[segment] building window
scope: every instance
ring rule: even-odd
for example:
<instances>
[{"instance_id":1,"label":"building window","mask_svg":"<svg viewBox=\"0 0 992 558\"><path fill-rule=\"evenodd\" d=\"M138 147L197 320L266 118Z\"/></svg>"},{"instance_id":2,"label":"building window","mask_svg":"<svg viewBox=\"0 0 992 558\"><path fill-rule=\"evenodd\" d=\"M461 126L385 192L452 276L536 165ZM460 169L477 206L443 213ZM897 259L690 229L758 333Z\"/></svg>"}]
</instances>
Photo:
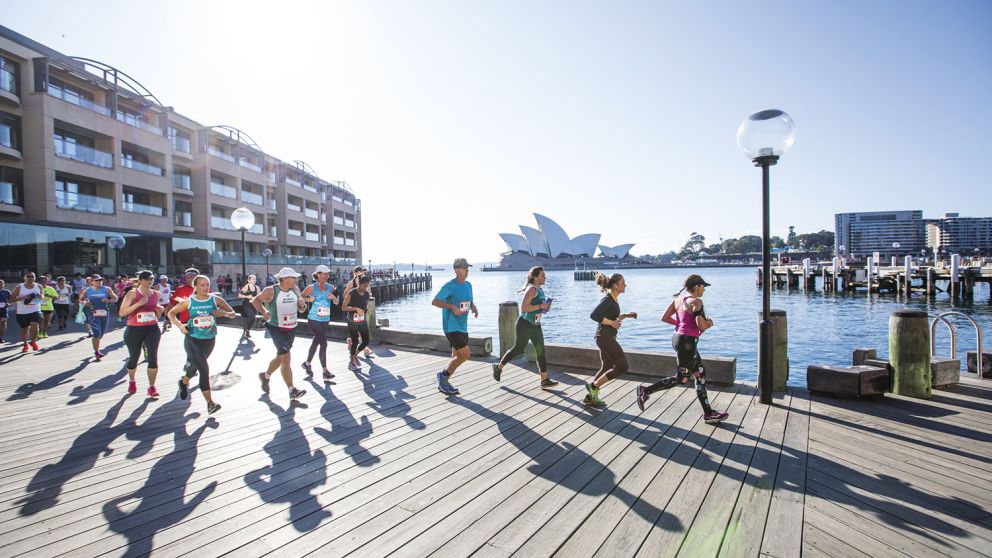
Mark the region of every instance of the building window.
<instances>
[{"instance_id":1,"label":"building window","mask_svg":"<svg viewBox=\"0 0 992 558\"><path fill-rule=\"evenodd\" d=\"M20 65L12 60L0 55L0 89L19 96L19 85Z\"/></svg>"},{"instance_id":2,"label":"building window","mask_svg":"<svg viewBox=\"0 0 992 558\"><path fill-rule=\"evenodd\" d=\"M16 150L20 150L20 144L19 140L20 132L20 117L15 115L4 112L0 112L0 146Z\"/></svg>"},{"instance_id":3,"label":"building window","mask_svg":"<svg viewBox=\"0 0 992 558\"><path fill-rule=\"evenodd\" d=\"M22 197L23 171L20 169L10 167L0 166L0 204L23 206Z\"/></svg>"}]
</instances>

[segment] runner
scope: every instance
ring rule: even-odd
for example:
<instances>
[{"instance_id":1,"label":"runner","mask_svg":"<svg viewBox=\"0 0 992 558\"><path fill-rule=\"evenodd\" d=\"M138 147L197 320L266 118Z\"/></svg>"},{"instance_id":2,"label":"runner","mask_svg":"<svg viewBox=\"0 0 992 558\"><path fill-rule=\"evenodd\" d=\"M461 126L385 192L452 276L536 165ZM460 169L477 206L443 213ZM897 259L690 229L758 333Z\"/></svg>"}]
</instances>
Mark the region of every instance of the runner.
<instances>
[{"instance_id":1,"label":"runner","mask_svg":"<svg viewBox=\"0 0 992 558\"><path fill-rule=\"evenodd\" d=\"M9 300L16 303L16 313L18 324L21 329L21 336L23 344L22 353L28 352L29 345L35 351L40 350L37 343L39 327L42 320L41 309L42 288L35 280L35 274L29 271L24 274L24 282L15 287Z\"/></svg>"},{"instance_id":2,"label":"runner","mask_svg":"<svg viewBox=\"0 0 992 558\"><path fill-rule=\"evenodd\" d=\"M83 293L89 288L93 286L94 284L90 276L85 277L85 286L79 293L78 303L84 315L84 324L88 338L92 338L92 334L90 322L92 318L92 309L89 305L85 304L82 298Z\"/></svg>"},{"instance_id":3,"label":"runner","mask_svg":"<svg viewBox=\"0 0 992 558\"><path fill-rule=\"evenodd\" d=\"M94 351L95 360L100 361L104 355L100 350L101 341L104 334L109 330L110 322L108 308L110 302L117 301L118 297L111 288L104 286L102 277L98 274L94 274L90 277L91 287L85 289L79 300L90 307L90 318L88 322L92 336L92 343Z\"/></svg>"},{"instance_id":4,"label":"runner","mask_svg":"<svg viewBox=\"0 0 992 558\"><path fill-rule=\"evenodd\" d=\"M269 394L269 382L271 375L277 368L281 369L282 376L289 390L290 400L296 400L303 396L307 391L294 388L290 363L292 346L295 338L295 330L298 318L297 312L307 309L296 285L298 274L292 268L284 267L276 275L277 285L265 287L259 295L252 299L252 303L256 310L261 313L278 354L270 363L266 371L259 373L262 391Z\"/></svg>"},{"instance_id":5,"label":"runner","mask_svg":"<svg viewBox=\"0 0 992 558\"><path fill-rule=\"evenodd\" d=\"M345 294L342 304L342 311L346 312L349 337L352 341L349 350L350 359L348 369L354 372L361 370L361 365L358 360L358 353L367 346L370 334L366 316L370 295L368 289L371 279L367 274L359 278L359 286L350 290Z\"/></svg>"},{"instance_id":6,"label":"runner","mask_svg":"<svg viewBox=\"0 0 992 558\"><path fill-rule=\"evenodd\" d=\"M79 312L79 297L84 289L88 286L87 279L82 276L82 274L77 272L71 282L72 292L72 304L73 302L72 314L75 315Z\"/></svg>"},{"instance_id":7,"label":"runner","mask_svg":"<svg viewBox=\"0 0 992 558\"><path fill-rule=\"evenodd\" d=\"M57 297L54 302L55 313L60 331L66 329L70 312L71 302L73 291L71 286L67 284L65 276L59 276L56 281L55 289L57 293Z\"/></svg>"},{"instance_id":8,"label":"runner","mask_svg":"<svg viewBox=\"0 0 992 558\"><path fill-rule=\"evenodd\" d=\"M184 348L187 354L187 362L184 368L184 375L178 380L179 396L184 401L189 395L189 380L194 375L199 374L199 388L207 404L207 414L213 414L221 408L220 404L214 402L211 395L208 359L214 348L217 329L215 317L225 317L232 318L237 315L222 297L210 293L210 277L200 275L193 278L190 282L194 285L195 291L192 295L180 301L168 311L168 319L184 336ZM182 313L190 317L185 323L177 319Z\"/></svg>"},{"instance_id":9,"label":"runner","mask_svg":"<svg viewBox=\"0 0 992 558\"><path fill-rule=\"evenodd\" d=\"M449 395L459 395L459 390L450 384L450 379L458 367L470 357L470 349L468 345L468 312L471 311L477 319L478 311L474 304L471 284L467 280L470 265L465 258L456 258L453 263L455 278L443 285L431 304L442 309L442 320L443 330L452 348L452 356L447 366L437 374L439 391Z\"/></svg>"},{"instance_id":10,"label":"runner","mask_svg":"<svg viewBox=\"0 0 992 558\"><path fill-rule=\"evenodd\" d=\"M704 411L703 419L706 423L713 424L719 423L729 417L728 413L715 411L710 407L706 387L706 376L697 347L699 336L713 326L713 321L705 316L702 299L705 287L711 286L700 275L692 274L685 279L683 289L674 295L675 299L668 306L662 318L663 322L676 326L672 339L672 345L677 354L677 376L664 378L648 386L640 385L636 390L637 404L641 411L652 393L688 383L689 379L693 377L697 397Z\"/></svg>"},{"instance_id":11,"label":"runner","mask_svg":"<svg viewBox=\"0 0 992 558\"><path fill-rule=\"evenodd\" d=\"M328 381L335 376L328 370L326 354L327 346L327 336L330 319L331 304L336 305L340 302L333 292L333 287L327 282L331 271L325 265L319 265L313 274L314 282L303 290L302 296L305 301L312 303L307 320L313 335L307 358L303 365L307 376L312 377L313 373L310 363L317 352L323 370L323 378Z\"/></svg>"},{"instance_id":12,"label":"runner","mask_svg":"<svg viewBox=\"0 0 992 558\"><path fill-rule=\"evenodd\" d=\"M586 383L587 394L584 400L585 404L596 407L606 406L599 394L601 387L625 373L629 367L624 353L616 338L623 320L638 317L636 312L621 314L618 299L619 295L625 292L626 285L624 277L618 273L614 273L608 277L601 273L596 274L596 283L602 292L608 292L589 316L598 324L595 340L601 357L601 366L592 383Z\"/></svg>"},{"instance_id":13,"label":"runner","mask_svg":"<svg viewBox=\"0 0 992 558\"><path fill-rule=\"evenodd\" d=\"M516 341L513 347L504 354L498 363L492 365L494 380L500 381L502 371L506 364L524 353L528 342L533 342L534 346L541 380L540 385L542 389L548 389L555 386L559 383L550 379L547 370L542 323L542 315L549 310L551 305L551 299L547 298L542 288L546 280L546 276L543 267L536 266L529 269L524 287L519 292L524 292L520 307L521 312L516 323Z\"/></svg>"},{"instance_id":14,"label":"runner","mask_svg":"<svg viewBox=\"0 0 992 558\"><path fill-rule=\"evenodd\" d=\"M44 273L39 279L38 283L42 290L41 307L42 317L42 321L39 327L38 338L48 338L48 329L54 315L54 302L58 297L58 292L53 288L49 277Z\"/></svg>"},{"instance_id":15,"label":"runner","mask_svg":"<svg viewBox=\"0 0 992 558\"><path fill-rule=\"evenodd\" d=\"M251 338L250 333L256 319L257 314L250 301L259 294L257 283L256 275L248 275L248 281L243 285L239 291L238 298L241 299L243 324L243 338Z\"/></svg>"},{"instance_id":16,"label":"runner","mask_svg":"<svg viewBox=\"0 0 992 558\"><path fill-rule=\"evenodd\" d=\"M345 286L342 293L346 293L352 289L358 288L359 284L359 280L362 276L367 275L371 276L362 266L354 266L352 273L352 278ZM370 359L374 358L374 353L368 348L366 343L366 348L364 352L365 359ZM350 351L353 342L351 336L347 340L348 347Z\"/></svg>"},{"instance_id":17,"label":"runner","mask_svg":"<svg viewBox=\"0 0 992 558\"><path fill-rule=\"evenodd\" d=\"M172 289L167 275L163 274L159 276L159 283L156 288L159 294L159 304L164 308L169 308L171 305ZM170 329L171 324L166 315L163 320L162 333L166 332Z\"/></svg>"},{"instance_id":18,"label":"runner","mask_svg":"<svg viewBox=\"0 0 992 558\"><path fill-rule=\"evenodd\" d=\"M161 337L161 332L158 326L158 319L164 312L164 307L160 305L159 292L153 288L154 274L148 270L143 270L137 275L138 286L125 294L118 308L118 315L127 319L127 325L123 337L124 342L128 349L129 357L126 365L129 379L128 393L133 394L137 392L136 379L136 371L143 346L147 365L147 373L149 385L147 392L148 398L158 398L159 394L155 386L158 368L157 353Z\"/></svg>"},{"instance_id":19,"label":"runner","mask_svg":"<svg viewBox=\"0 0 992 558\"><path fill-rule=\"evenodd\" d=\"M5 343L6 341L5 337L6 333L8 312L9 306L11 302L10 298L12 293L7 289L5 287L5 282L0 278L0 343Z\"/></svg>"}]
</instances>

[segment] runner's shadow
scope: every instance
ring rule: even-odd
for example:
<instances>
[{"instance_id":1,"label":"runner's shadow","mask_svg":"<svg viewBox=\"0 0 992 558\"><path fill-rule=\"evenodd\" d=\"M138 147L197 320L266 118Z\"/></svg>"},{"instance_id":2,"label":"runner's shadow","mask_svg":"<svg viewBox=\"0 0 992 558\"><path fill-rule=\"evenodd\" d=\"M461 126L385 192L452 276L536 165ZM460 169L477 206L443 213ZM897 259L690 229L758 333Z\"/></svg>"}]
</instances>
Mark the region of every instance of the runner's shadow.
<instances>
[{"instance_id":1,"label":"runner's shadow","mask_svg":"<svg viewBox=\"0 0 992 558\"><path fill-rule=\"evenodd\" d=\"M26 399L36 392L52 389L64 384L69 383L76 374L80 372L90 363L90 359L86 358L80 362L77 366L69 370L53 375L38 383L29 383L23 384L16 389L15 393L8 397L7 401L12 401Z\"/></svg>"},{"instance_id":2,"label":"runner's shadow","mask_svg":"<svg viewBox=\"0 0 992 558\"><path fill-rule=\"evenodd\" d=\"M300 425L295 420L296 405L290 405L288 410L283 409L271 401L267 394L260 398L279 420L280 428L264 448L273 463L244 475L244 482L253 490L257 491L265 503L286 503L289 507L290 520L297 531L304 532L314 529L325 519L331 516L331 512L322 508L316 496L311 491L327 483L326 466L326 457L320 449L312 452ZM302 475L298 474L299 465L294 464L294 460L288 460L282 455L302 455L312 462L317 462L315 467L306 467L307 472ZM284 484L291 481L293 489L288 489Z\"/></svg>"},{"instance_id":3,"label":"runner's shadow","mask_svg":"<svg viewBox=\"0 0 992 558\"><path fill-rule=\"evenodd\" d=\"M330 387L321 386L310 377L308 381L314 389L324 397L325 401L321 408L321 416L330 421L331 430L319 427L315 427L314 431L330 443L344 446L344 452L351 457L355 464L364 467L371 466L380 462L380 458L361 445L361 441L370 437L374 431L367 416L363 414L357 422L347 406L337 398Z\"/></svg>"},{"instance_id":4,"label":"runner's shadow","mask_svg":"<svg viewBox=\"0 0 992 558\"><path fill-rule=\"evenodd\" d=\"M361 372L355 372L356 377L362 382L364 391L373 401L366 404L380 414L387 417L402 418L411 429L420 430L426 427L423 422L409 414L412 409L407 402L416 398L404 390L409 386L401 375L394 376L385 368L370 362L368 375Z\"/></svg>"},{"instance_id":5,"label":"runner's shadow","mask_svg":"<svg viewBox=\"0 0 992 558\"><path fill-rule=\"evenodd\" d=\"M109 456L114 450L109 446L120 436L134 427L137 419L147 407L147 400L135 409L127 419L117 425L113 424L129 395L125 396L108 410L104 418L75 439L70 448L57 463L43 466L34 476L27 487L28 495L16 502L22 506L18 514L24 516L32 515L55 505L64 485L75 476L79 475L94 467L100 455Z\"/></svg>"},{"instance_id":6,"label":"runner's shadow","mask_svg":"<svg viewBox=\"0 0 992 558\"><path fill-rule=\"evenodd\" d=\"M119 371L99 379L87 387L79 386L72 387L71 395L74 399L70 400L66 405L73 405L85 402L90 396L109 391L119 386L122 386L127 375L126 367L122 367Z\"/></svg>"}]
</instances>

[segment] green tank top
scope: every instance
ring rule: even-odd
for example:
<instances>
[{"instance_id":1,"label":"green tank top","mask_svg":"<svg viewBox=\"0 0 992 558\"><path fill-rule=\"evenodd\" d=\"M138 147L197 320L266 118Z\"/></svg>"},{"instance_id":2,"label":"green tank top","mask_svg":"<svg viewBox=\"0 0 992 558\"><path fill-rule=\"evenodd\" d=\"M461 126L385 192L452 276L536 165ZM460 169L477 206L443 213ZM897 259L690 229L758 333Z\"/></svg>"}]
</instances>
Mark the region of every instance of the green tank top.
<instances>
[{"instance_id":1,"label":"green tank top","mask_svg":"<svg viewBox=\"0 0 992 558\"><path fill-rule=\"evenodd\" d=\"M216 320L213 313L217 308L217 304L212 294L207 301L199 301L195 295L189 297L189 313L190 317L187 326L190 337L201 339L210 339L215 337L217 332Z\"/></svg>"},{"instance_id":2,"label":"green tank top","mask_svg":"<svg viewBox=\"0 0 992 558\"><path fill-rule=\"evenodd\" d=\"M272 300L264 304L270 313L270 317L267 323L275 327L283 329L295 329L298 318L298 297L295 290L282 291L277 284L273 289L274 295Z\"/></svg>"},{"instance_id":3,"label":"green tank top","mask_svg":"<svg viewBox=\"0 0 992 558\"><path fill-rule=\"evenodd\" d=\"M540 317L543 312L539 309L531 312L521 312L520 316L532 324L536 325L540 325ZM532 305L538 305L543 304L546 299L544 292L540 287L536 287L536 293L531 302Z\"/></svg>"}]
</instances>

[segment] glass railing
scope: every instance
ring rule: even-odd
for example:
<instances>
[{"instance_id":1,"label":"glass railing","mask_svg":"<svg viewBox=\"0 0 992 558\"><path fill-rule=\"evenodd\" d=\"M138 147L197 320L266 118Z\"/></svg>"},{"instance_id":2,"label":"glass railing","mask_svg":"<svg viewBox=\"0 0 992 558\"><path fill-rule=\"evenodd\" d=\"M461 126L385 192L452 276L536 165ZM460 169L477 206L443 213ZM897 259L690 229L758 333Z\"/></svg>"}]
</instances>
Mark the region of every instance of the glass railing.
<instances>
[{"instance_id":1,"label":"glass railing","mask_svg":"<svg viewBox=\"0 0 992 558\"><path fill-rule=\"evenodd\" d=\"M181 227L192 227L192 214L188 212L174 212L174 225Z\"/></svg>"},{"instance_id":2,"label":"glass railing","mask_svg":"<svg viewBox=\"0 0 992 558\"><path fill-rule=\"evenodd\" d=\"M19 199L18 192L13 183L7 182L0 182L0 204L21 205Z\"/></svg>"},{"instance_id":3,"label":"glass railing","mask_svg":"<svg viewBox=\"0 0 992 558\"><path fill-rule=\"evenodd\" d=\"M233 199L237 199L237 191L234 187L215 182L211 182L210 187L211 194Z\"/></svg>"},{"instance_id":4,"label":"glass railing","mask_svg":"<svg viewBox=\"0 0 992 558\"><path fill-rule=\"evenodd\" d=\"M14 137L13 130L11 126L5 125L0 124L0 146L9 148L14 149L13 139Z\"/></svg>"},{"instance_id":5,"label":"glass railing","mask_svg":"<svg viewBox=\"0 0 992 558\"><path fill-rule=\"evenodd\" d=\"M346 240L342 237L336 236L334 238L334 244L344 245Z\"/></svg>"},{"instance_id":6,"label":"glass railing","mask_svg":"<svg viewBox=\"0 0 992 558\"><path fill-rule=\"evenodd\" d=\"M264 200L262 195L243 190L240 195L240 199L245 202L250 203L257 205L263 206Z\"/></svg>"},{"instance_id":7,"label":"glass railing","mask_svg":"<svg viewBox=\"0 0 992 558\"><path fill-rule=\"evenodd\" d=\"M337 225L343 226L344 224L344 219L340 217L335 216L333 219L333 223Z\"/></svg>"},{"instance_id":8,"label":"glass railing","mask_svg":"<svg viewBox=\"0 0 992 558\"><path fill-rule=\"evenodd\" d=\"M164 216L165 212L163 208L145 204L123 201L122 204L122 210L126 212L135 213L159 217Z\"/></svg>"},{"instance_id":9,"label":"glass railing","mask_svg":"<svg viewBox=\"0 0 992 558\"><path fill-rule=\"evenodd\" d=\"M301 237L302 235L302 231L295 229L290 228L286 230L289 236L294 236Z\"/></svg>"},{"instance_id":10,"label":"glass railing","mask_svg":"<svg viewBox=\"0 0 992 558\"><path fill-rule=\"evenodd\" d=\"M159 167L133 159L122 156L121 161L121 165L124 167L158 176L163 176L163 169Z\"/></svg>"},{"instance_id":11,"label":"glass railing","mask_svg":"<svg viewBox=\"0 0 992 558\"><path fill-rule=\"evenodd\" d=\"M145 121L143 117L122 111L117 111L116 116L117 120L134 127L145 130L158 135L163 135L162 129Z\"/></svg>"},{"instance_id":12,"label":"glass railing","mask_svg":"<svg viewBox=\"0 0 992 558\"><path fill-rule=\"evenodd\" d=\"M227 217L211 216L211 227L216 229L236 231L237 230L231 222L231 220Z\"/></svg>"},{"instance_id":13,"label":"glass railing","mask_svg":"<svg viewBox=\"0 0 992 558\"><path fill-rule=\"evenodd\" d=\"M236 162L235 157L215 147L211 146L207 146L207 152L211 155L228 161L233 163Z\"/></svg>"},{"instance_id":14,"label":"glass railing","mask_svg":"<svg viewBox=\"0 0 992 558\"><path fill-rule=\"evenodd\" d=\"M250 228L249 228L247 232L254 234L260 235L264 235L264 226L259 223L257 223Z\"/></svg>"},{"instance_id":15,"label":"glass railing","mask_svg":"<svg viewBox=\"0 0 992 558\"><path fill-rule=\"evenodd\" d=\"M267 207L272 210L276 210L276 201L273 199L269 199L267 203Z\"/></svg>"},{"instance_id":16,"label":"glass railing","mask_svg":"<svg viewBox=\"0 0 992 558\"><path fill-rule=\"evenodd\" d=\"M300 212L302 211L302 207L298 205L290 203L287 203L287 210L296 212Z\"/></svg>"},{"instance_id":17,"label":"glass railing","mask_svg":"<svg viewBox=\"0 0 992 558\"><path fill-rule=\"evenodd\" d=\"M345 244L347 246L355 246L355 239L346 239Z\"/></svg>"},{"instance_id":18,"label":"glass railing","mask_svg":"<svg viewBox=\"0 0 992 558\"><path fill-rule=\"evenodd\" d=\"M276 175L275 172L267 172L266 175L268 178L270 182L274 183L276 179Z\"/></svg>"},{"instance_id":19,"label":"glass railing","mask_svg":"<svg viewBox=\"0 0 992 558\"><path fill-rule=\"evenodd\" d=\"M53 85L49 84L47 90L48 93L53 96L86 109L108 116L111 116L111 110L107 107L98 104L88 99L84 98L73 92L62 89Z\"/></svg>"},{"instance_id":20,"label":"glass railing","mask_svg":"<svg viewBox=\"0 0 992 558\"><path fill-rule=\"evenodd\" d=\"M317 219L318 219L319 214L317 210L306 208L304 211L305 216L310 218Z\"/></svg>"},{"instance_id":21,"label":"glass railing","mask_svg":"<svg viewBox=\"0 0 992 558\"><path fill-rule=\"evenodd\" d=\"M18 94L16 86L16 81L13 74L7 70L0 68L0 88L16 95Z\"/></svg>"},{"instance_id":22,"label":"glass railing","mask_svg":"<svg viewBox=\"0 0 992 558\"><path fill-rule=\"evenodd\" d=\"M260 173L262 172L262 168L246 159L239 159L239 165L246 168L253 170Z\"/></svg>"},{"instance_id":23,"label":"glass railing","mask_svg":"<svg viewBox=\"0 0 992 558\"><path fill-rule=\"evenodd\" d=\"M191 191L191 176L184 174L179 174L174 172L172 175L172 184L174 188L189 191Z\"/></svg>"},{"instance_id":24,"label":"glass railing","mask_svg":"<svg viewBox=\"0 0 992 558\"><path fill-rule=\"evenodd\" d=\"M351 228L355 228L355 222L350 220L345 220L344 225L346 227Z\"/></svg>"},{"instance_id":25,"label":"glass railing","mask_svg":"<svg viewBox=\"0 0 992 558\"><path fill-rule=\"evenodd\" d=\"M285 176L285 182L290 185L298 187L302 186L300 182L287 176L286 178Z\"/></svg>"},{"instance_id":26,"label":"glass railing","mask_svg":"<svg viewBox=\"0 0 992 558\"><path fill-rule=\"evenodd\" d=\"M56 138L54 141L55 152L58 156L79 161L103 168L113 168L113 158L112 154L79 144L70 142Z\"/></svg>"},{"instance_id":27,"label":"glass railing","mask_svg":"<svg viewBox=\"0 0 992 558\"><path fill-rule=\"evenodd\" d=\"M270 227L269 237L270 236L274 238L278 237L278 232L277 227Z\"/></svg>"},{"instance_id":28,"label":"glass railing","mask_svg":"<svg viewBox=\"0 0 992 558\"><path fill-rule=\"evenodd\" d=\"M304 238L308 241L318 242L319 241L319 237L318 233L309 232L305 232Z\"/></svg>"},{"instance_id":29,"label":"glass railing","mask_svg":"<svg viewBox=\"0 0 992 558\"><path fill-rule=\"evenodd\" d=\"M306 190L314 193L318 193L318 191L317 187L309 184L304 184L303 188Z\"/></svg>"},{"instance_id":30,"label":"glass railing","mask_svg":"<svg viewBox=\"0 0 992 558\"><path fill-rule=\"evenodd\" d=\"M57 207L65 209L71 209L95 213L114 214L114 199L106 198L83 194L56 191L56 203Z\"/></svg>"},{"instance_id":31,"label":"glass railing","mask_svg":"<svg viewBox=\"0 0 992 558\"><path fill-rule=\"evenodd\" d=\"M171 139L172 150L190 154L191 154L191 142L189 138L181 137L177 136L172 138Z\"/></svg>"}]
</instances>

